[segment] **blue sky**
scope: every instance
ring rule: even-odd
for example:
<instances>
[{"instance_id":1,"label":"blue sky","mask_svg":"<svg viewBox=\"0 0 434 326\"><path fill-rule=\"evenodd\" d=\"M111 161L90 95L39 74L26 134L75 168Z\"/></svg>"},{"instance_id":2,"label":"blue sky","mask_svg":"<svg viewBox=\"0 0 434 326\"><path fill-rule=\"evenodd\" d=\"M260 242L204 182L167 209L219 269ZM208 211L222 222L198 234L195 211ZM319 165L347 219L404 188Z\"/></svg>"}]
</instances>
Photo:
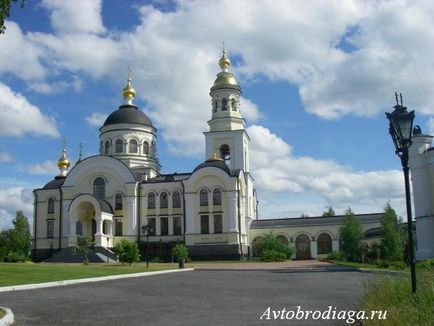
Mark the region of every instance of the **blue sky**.
<instances>
[{"instance_id":1,"label":"blue sky","mask_svg":"<svg viewBox=\"0 0 434 326\"><path fill-rule=\"evenodd\" d=\"M356 213L379 212L387 201L404 215L402 175L398 158L394 155L384 111L392 111L395 90L404 94L404 103L416 112L416 123L427 133L433 133L434 38L433 7L430 1L312 1L128 1L66 1L45 0L28 2L23 10L16 5L12 9L5 34L0 37L0 228L7 227L18 209L23 209L29 217L32 213L32 189L41 187L57 174L56 162L60 154L63 136L67 139L68 156L73 163L77 158L78 143L83 143L85 157L98 152L98 129L105 117L121 104L121 90L125 84L128 66L132 67L133 84L137 92L136 104L146 112L158 129L158 150L163 173L188 172L205 159L203 132L211 115L209 90L219 70L217 63L224 40L232 63L231 68L243 90L242 113L247 122L247 130L251 138L251 166L259 197L261 218L296 217L302 214L319 215L331 205L340 214L350 205Z\"/></svg>"}]
</instances>

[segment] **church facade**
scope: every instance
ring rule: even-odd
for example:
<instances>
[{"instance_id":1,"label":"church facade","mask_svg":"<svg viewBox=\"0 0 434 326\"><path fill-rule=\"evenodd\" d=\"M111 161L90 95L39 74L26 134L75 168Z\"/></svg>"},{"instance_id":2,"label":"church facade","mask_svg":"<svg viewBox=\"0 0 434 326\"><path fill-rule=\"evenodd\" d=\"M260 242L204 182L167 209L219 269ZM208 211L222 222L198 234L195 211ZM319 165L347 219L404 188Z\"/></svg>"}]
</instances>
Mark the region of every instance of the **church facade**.
<instances>
[{"instance_id":1,"label":"church facade","mask_svg":"<svg viewBox=\"0 0 434 326\"><path fill-rule=\"evenodd\" d=\"M96 248L101 248L100 252L109 256L114 245L122 239L138 242L143 258L148 248L151 257L170 260L170 249L177 243L185 243L192 259L238 259L255 255L255 244L267 233L274 232L281 242L296 247L294 258L305 259L325 256L333 250L339 250L339 228L342 224L343 216L272 219L257 219L257 198L253 177L250 172L249 138L240 109L241 89L230 70L230 62L224 50L219 65L221 69L210 91L212 106L210 110L209 130L204 133L206 146L205 161L188 173L161 174L161 167L156 155L157 141L157 131L148 117L134 103L135 92L129 79L123 91L123 104L108 116L100 130L99 155L80 159L71 169L65 147L58 163L60 174L41 188L34 190L34 226L33 253L36 260L45 259L53 254L71 249L75 245L78 235L92 237ZM382 213L375 214L356 215L364 228L367 242L378 239Z\"/></svg>"}]
</instances>

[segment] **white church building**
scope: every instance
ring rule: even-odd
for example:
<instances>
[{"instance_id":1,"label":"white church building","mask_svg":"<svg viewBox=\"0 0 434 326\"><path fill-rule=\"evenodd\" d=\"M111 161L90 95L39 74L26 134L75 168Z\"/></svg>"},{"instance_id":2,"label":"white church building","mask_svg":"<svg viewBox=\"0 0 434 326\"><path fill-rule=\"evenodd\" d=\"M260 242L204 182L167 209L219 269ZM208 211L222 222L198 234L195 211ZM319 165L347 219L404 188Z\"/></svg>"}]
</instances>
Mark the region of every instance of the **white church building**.
<instances>
[{"instance_id":1,"label":"white church building","mask_svg":"<svg viewBox=\"0 0 434 326\"><path fill-rule=\"evenodd\" d=\"M255 255L255 243L265 234L273 231L283 243L296 247L295 258L302 259L314 258L339 249L339 230L343 216L272 219L258 219L257 212L258 201L249 165L249 145L250 139L245 129L245 123L240 110L241 89L233 75L229 70L230 62L224 50L219 65L221 69L210 91L212 106L210 110L209 130L204 132L206 145L205 161L188 173L161 174L159 161L156 156L157 131L148 116L134 104L135 91L129 78L126 86L123 90L124 103L108 116L100 130L100 154L79 160L71 169L65 147L58 163L60 174L40 189L34 189L34 224L33 255L37 261L53 255L59 261L68 260L78 235L93 237L100 258L113 257L111 249L121 238L138 242L143 258L148 236L142 232L143 225L150 226L149 239L149 252L152 258L170 259L170 248L178 243L186 244L191 259L236 259ZM419 135L415 141L418 149L413 155L421 158L413 161L412 172L417 171L413 184L416 196L418 189L414 184L415 180L423 184L420 199L416 200L418 223L425 224L424 231L427 237L433 237L433 212L420 207L432 207L433 197L427 190L432 182L424 183L423 168L425 161L433 162L434 151L425 156L419 153L423 149L428 150L431 137ZM377 236L381 218L380 214L357 215L366 233L366 237ZM432 240L429 246L419 239L418 243L423 246L421 256L433 255Z\"/></svg>"}]
</instances>

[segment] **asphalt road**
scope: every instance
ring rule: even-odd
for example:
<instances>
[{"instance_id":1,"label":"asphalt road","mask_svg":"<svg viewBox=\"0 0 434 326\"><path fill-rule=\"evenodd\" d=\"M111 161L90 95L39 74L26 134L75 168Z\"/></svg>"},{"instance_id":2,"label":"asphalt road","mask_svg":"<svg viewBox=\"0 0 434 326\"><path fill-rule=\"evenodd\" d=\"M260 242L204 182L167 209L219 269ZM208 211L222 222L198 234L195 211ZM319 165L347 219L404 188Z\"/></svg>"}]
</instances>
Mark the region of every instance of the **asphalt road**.
<instances>
[{"instance_id":1,"label":"asphalt road","mask_svg":"<svg viewBox=\"0 0 434 326\"><path fill-rule=\"evenodd\" d=\"M270 311L283 309L296 311L298 305L303 310L327 310L328 306L337 311L347 309L360 309L360 298L367 284L373 278L371 274L348 271L332 271L292 272L279 270L271 271L236 271L198 270L196 271L134 278L41 289L0 293L0 306L10 307L15 315L16 325L211 325L346 325L345 321L303 320L259 320L260 316L270 307Z\"/></svg>"}]
</instances>

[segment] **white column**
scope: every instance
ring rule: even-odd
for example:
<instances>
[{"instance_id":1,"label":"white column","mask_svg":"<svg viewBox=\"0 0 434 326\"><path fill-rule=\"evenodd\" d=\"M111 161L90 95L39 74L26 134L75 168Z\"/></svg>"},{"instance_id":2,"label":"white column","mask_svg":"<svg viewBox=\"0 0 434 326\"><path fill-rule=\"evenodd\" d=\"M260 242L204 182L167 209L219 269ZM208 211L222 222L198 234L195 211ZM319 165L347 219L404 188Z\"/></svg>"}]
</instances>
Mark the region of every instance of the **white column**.
<instances>
[{"instance_id":1,"label":"white column","mask_svg":"<svg viewBox=\"0 0 434 326\"><path fill-rule=\"evenodd\" d=\"M227 193L228 203L228 210L229 228L229 232L238 232L238 218L237 213L238 215L237 208L237 193L235 192L229 192Z\"/></svg>"},{"instance_id":2,"label":"white column","mask_svg":"<svg viewBox=\"0 0 434 326\"><path fill-rule=\"evenodd\" d=\"M186 225L184 225L185 233L186 234L190 234L194 233L194 219L196 214L194 214L194 198L195 194L185 194L185 210L186 218L185 216Z\"/></svg>"},{"instance_id":3,"label":"white column","mask_svg":"<svg viewBox=\"0 0 434 326\"><path fill-rule=\"evenodd\" d=\"M106 244L104 242L103 244L104 235L102 232L102 224L103 222L101 217L97 217L99 218L95 218L96 225L95 242L95 246L102 246Z\"/></svg>"},{"instance_id":4,"label":"white column","mask_svg":"<svg viewBox=\"0 0 434 326\"><path fill-rule=\"evenodd\" d=\"M333 241L332 239L332 251L339 251L339 241L338 239L334 239Z\"/></svg>"},{"instance_id":5,"label":"white column","mask_svg":"<svg viewBox=\"0 0 434 326\"><path fill-rule=\"evenodd\" d=\"M168 194L168 215L172 215L173 213L173 199L172 194ZM169 230L170 230L170 226L169 226ZM170 223L168 224L170 225ZM169 232L170 235L170 231Z\"/></svg>"},{"instance_id":6,"label":"white column","mask_svg":"<svg viewBox=\"0 0 434 326\"><path fill-rule=\"evenodd\" d=\"M209 230L210 234L213 234L214 232L214 216L215 215L211 214L209 216Z\"/></svg>"},{"instance_id":7,"label":"white column","mask_svg":"<svg viewBox=\"0 0 434 326\"><path fill-rule=\"evenodd\" d=\"M168 217L168 233L169 235L173 235L174 231L173 224L173 217Z\"/></svg>"},{"instance_id":8,"label":"white column","mask_svg":"<svg viewBox=\"0 0 434 326\"><path fill-rule=\"evenodd\" d=\"M315 240L311 240L310 246L311 252L311 258L316 258L317 256L317 241Z\"/></svg>"},{"instance_id":9,"label":"white column","mask_svg":"<svg viewBox=\"0 0 434 326\"><path fill-rule=\"evenodd\" d=\"M161 228L160 217L157 217L156 220L156 225L155 227L156 229L155 232L156 230L155 234L156 236L160 236L161 234Z\"/></svg>"},{"instance_id":10,"label":"white column","mask_svg":"<svg viewBox=\"0 0 434 326\"><path fill-rule=\"evenodd\" d=\"M136 230L137 226L137 212L136 205L137 201L136 197L128 197L126 201L127 205L127 219L128 223L127 230L127 235L131 236L137 234Z\"/></svg>"},{"instance_id":11,"label":"white column","mask_svg":"<svg viewBox=\"0 0 434 326\"><path fill-rule=\"evenodd\" d=\"M76 219L70 219L69 222L69 231L68 245L69 247L74 246L75 246L76 242L76 221L77 223Z\"/></svg>"}]
</instances>

